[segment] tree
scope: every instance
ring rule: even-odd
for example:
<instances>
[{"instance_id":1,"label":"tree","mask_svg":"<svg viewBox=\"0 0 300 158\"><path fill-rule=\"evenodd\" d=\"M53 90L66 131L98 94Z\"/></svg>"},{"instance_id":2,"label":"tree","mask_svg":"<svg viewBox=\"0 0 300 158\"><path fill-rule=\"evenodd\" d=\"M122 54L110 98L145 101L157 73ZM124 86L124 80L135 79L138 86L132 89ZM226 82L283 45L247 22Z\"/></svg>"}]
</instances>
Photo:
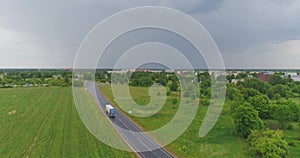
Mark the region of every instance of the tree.
<instances>
[{"instance_id":1,"label":"tree","mask_svg":"<svg viewBox=\"0 0 300 158\"><path fill-rule=\"evenodd\" d=\"M227 92L226 94L229 99L233 101L242 100L243 100L243 96L237 88L233 86L228 86Z\"/></svg>"},{"instance_id":2,"label":"tree","mask_svg":"<svg viewBox=\"0 0 300 158\"><path fill-rule=\"evenodd\" d=\"M231 82L234 78L235 80L235 75L233 74L229 75L226 76L227 81Z\"/></svg>"},{"instance_id":3,"label":"tree","mask_svg":"<svg viewBox=\"0 0 300 158\"><path fill-rule=\"evenodd\" d=\"M237 79L241 79L245 78L250 74L247 72L243 72L239 73L236 77Z\"/></svg>"},{"instance_id":4,"label":"tree","mask_svg":"<svg viewBox=\"0 0 300 158\"><path fill-rule=\"evenodd\" d=\"M287 96L287 92L288 90L286 86L282 85L275 85L268 89L267 93L268 97L272 99L273 97L274 99L275 94L279 94L281 97L285 97Z\"/></svg>"},{"instance_id":5,"label":"tree","mask_svg":"<svg viewBox=\"0 0 300 158\"><path fill-rule=\"evenodd\" d=\"M266 158L284 158L288 156L288 145L284 138L283 132L278 130L267 130L263 131L253 130L249 136L248 140L250 143L250 151L252 151L256 156Z\"/></svg>"},{"instance_id":6,"label":"tree","mask_svg":"<svg viewBox=\"0 0 300 158\"><path fill-rule=\"evenodd\" d=\"M150 76L144 76L146 77L142 77L140 78L140 82L139 86L144 87L148 87L152 85L153 83L153 81Z\"/></svg>"},{"instance_id":7,"label":"tree","mask_svg":"<svg viewBox=\"0 0 300 158\"><path fill-rule=\"evenodd\" d=\"M294 121L300 121L300 105L295 103L296 102L291 101L287 101L287 105L288 105L291 112L291 117L293 118L290 118Z\"/></svg>"},{"instance_id":8,"label":"tree","mask_svg":"<svg viewBox=\"0 0 300 158\"><path fill-rule=\"evenodd\" d=\"M243 96L238 89L234 86L230 84L228 84L227 92L226 94L229 100L230 99L232 101L231 108L231 112L234 112L238 106L244 103L244 98Z\"/></svg>"},{"instance_id":9,"label":"tree","mask_svg":"<svg viewBox=\"0 0 300 158\"><path fill-rule=\"evenodd\" d=\"M269 81L270 84L272 85L283 84L283 78L282 80L281 76L274 74L276 75L271 75Z\"/></svg>"},{"instance_id":10,"label":"tree","mask_svg":"<svg viewBox=\"0 0 300 158\"><path fill-rule=\"evenodd\" d=\"M172 83L170 85L170 90L173 91L177 91L178 87L178 83L174 81L172 81Z\"/></svg>"},{"instance_id":11,"label":"tree","mask_svg":"<svg viewBox=\"0 0 300 158\"><path fill-rule=\"evenodd\" d=\"M296 93L300 94L300 85L294 85L292 88L292 92L295 93Z\"/></svg>"},{"instance_id":12,"label":"tree","mask_svg":"<svg viewBox=\"0 0 300 158\"><path fill-rule=\"evenodd\" d=\"M263 129L264 127L263 121L259 118L258 113L253 107L251 104L246 102L238 107L236 109L232 115L234 119L235 130L235 134L242 137L248 137L248 136L251 132L253 130Z\"/></svg>"},{"instance_id":13,"label":"tree","mask_svg":"<svg viewBox=\"0 0 300 158\"><path fill-rule=\"evenodd\" d=\"M171 104L177 104L178 100L177 102L177 98L172 98L171 102L173 103Z\"/></svg>"},{"instance_id":14,"label":"tree","mask_svg":"<svg viewBox=\"0 0 300 158\"><path fill-rule=\"evenodd\" d=\"M289 121L293 120L292 119L290 108L286 105L278 105L275 111L275 118L274 118L279 124L281 129L285 129L287 126Z\"/></svg>"},{"instance_id":15,"label":"tree","mask_svg":"<svg viewBox=\"0 0 300 158\"><path fill-rule=\"evenodd\" d=\"M157 78L156 83L162 84L160 85L166 86L168 81L167 76L165 75L161 75Z\"/></svg>"},{"instance_id":16,"label":"tree","mask_svg":"<svg viewBox=\"0 0 300 158\"><path fill-rule=\"evenodd\" d=\"M199 82L201 82L205 80L210 80L211 79L210 74L206 71L207 72L199 73L198 73L197 77Z\"/></svg>"},{"instance_id":17,"label":"tree","mask_svg":"<svg viewBox=\"0 0 300 158\"><path fill-rule=\"evenodd\" d=\"M261 95L257 95L249 98L248 102L253 106L256 111L258 111L259 117L263 119L267 119L270 118L269 113L269 102L268 98L264 95L260 94Z\"/></svg>"},{"instance_id":18,"label":"tree","mask_svg":"<svg viewBox=\"0 0 300 158\"><path fill-rule=\"evenodd\" d=\"M63 80L65 83L65 85L70 85L70 81L67 75L65 75L64 77L63 75Z\"/></svg>"},{"instance_id":19,"label":"tree","mask_svg":"<svg viewBox=\"0 0 300 158\"><path fill-rule=\"evenodd\" d=\"M283 129L287 127L287 123L290 121L299 121L300 119L300 106L294 102L289 100L284 100L282 99L275 102L276 106L276 109L272 111L276 114L274 114L274 119L278 121Z\"/></svg>"},{"instance_id":20,"label":"tree","mask_svg":"<svg viewBox=\"0 0 300 158\"><path fill-rule=\"evenodd\" d=\"M259 91L261 93L265 94L270 85L256 78L253 78L249 79L245 79L245 81L243 82L238 83L242 85L246 88L252 88Z\"/></svg>"},{"instance_id":21,"label":"tree","mask_svg":"<svg viewBox=\"0 0 300 158\"><path fill-rule=\"evenodd\" d=\"M247 100L251 97L258 95L260 95L260 92L252 88L243 88L242 87L241 92L243 95L245 100Z\"/></svg>"}]
</instances>

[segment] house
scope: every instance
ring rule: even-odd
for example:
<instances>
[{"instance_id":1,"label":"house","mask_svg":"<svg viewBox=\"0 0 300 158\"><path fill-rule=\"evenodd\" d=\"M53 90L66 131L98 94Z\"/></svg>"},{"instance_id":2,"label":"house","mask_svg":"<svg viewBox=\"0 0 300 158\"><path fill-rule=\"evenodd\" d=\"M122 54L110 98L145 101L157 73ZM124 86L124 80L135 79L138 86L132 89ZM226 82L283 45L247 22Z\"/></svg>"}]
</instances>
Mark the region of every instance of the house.
<instances>
[{"instance_id":1,"label":"house","mask_svg":"<svg viewBox=\"0 0 300 158\"><path fill-rule=\"evenodd\" d=\"M262 72L258 73L258 78L263 81L265 82L269 82L270 78L270 76L274 73L270 72Z\"/></svg>"}]
</instances>

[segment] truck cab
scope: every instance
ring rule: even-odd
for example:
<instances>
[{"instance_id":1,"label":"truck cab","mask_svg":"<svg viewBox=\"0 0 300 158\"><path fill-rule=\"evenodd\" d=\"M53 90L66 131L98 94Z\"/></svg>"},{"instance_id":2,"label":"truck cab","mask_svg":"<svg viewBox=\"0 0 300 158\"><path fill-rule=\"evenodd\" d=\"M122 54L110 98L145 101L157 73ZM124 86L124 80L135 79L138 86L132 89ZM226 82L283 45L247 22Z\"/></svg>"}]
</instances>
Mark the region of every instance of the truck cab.
<instances>
[{"instance_id":1,"label":"truck cab","mask_svg":"<svg viewBox=\"0 0 300 158\"><path fill-rule=\"evenodd\" d=\"M115 116L116 111L113 106L109 105L111 104L106 104L105 109L106 109L106 113L110 118L114 118Z\"/></svg>"}]
</instances>

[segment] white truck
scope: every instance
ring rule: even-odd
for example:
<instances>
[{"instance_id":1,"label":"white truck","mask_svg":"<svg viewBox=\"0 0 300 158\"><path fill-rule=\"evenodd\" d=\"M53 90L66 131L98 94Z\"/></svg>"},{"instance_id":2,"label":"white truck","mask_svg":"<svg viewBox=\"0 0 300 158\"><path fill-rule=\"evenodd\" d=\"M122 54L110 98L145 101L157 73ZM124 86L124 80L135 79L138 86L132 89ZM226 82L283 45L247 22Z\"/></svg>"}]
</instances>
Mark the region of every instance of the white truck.
<instances>
[{"instance_id":1,"label":"white truck","mask_svg":"<svg viewBox=\"0 0 300 158\"><path fill-rule=\"evenodd\" d=\"M105 109L106 109L106 113L110 118L114 118L115 116L116 111L113 106L109 105L111 104L106 104Z\"/></svg>"}]
</instances>

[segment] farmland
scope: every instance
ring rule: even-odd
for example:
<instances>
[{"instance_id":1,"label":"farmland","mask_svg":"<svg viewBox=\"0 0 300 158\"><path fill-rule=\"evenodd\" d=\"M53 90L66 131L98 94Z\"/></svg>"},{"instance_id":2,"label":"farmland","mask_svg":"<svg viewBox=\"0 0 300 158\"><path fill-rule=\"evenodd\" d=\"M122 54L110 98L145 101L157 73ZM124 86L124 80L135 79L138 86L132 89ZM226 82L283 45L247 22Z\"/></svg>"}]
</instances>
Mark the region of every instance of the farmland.
<instances>
[{"instance_id":1,"label":"farmland","mask_svg":"<svg viewBox=\"0 0 300 158\"><path fill-rule=\"evenodd\" d=\"M73 100L72 92L70 87L45 87L47 88L40 87L38 88L26 88L0 89L0 157L135 157L135 154L114 149L102 143L93 136L85 127L78 116Z\"/></svg>"}]
</instances>

